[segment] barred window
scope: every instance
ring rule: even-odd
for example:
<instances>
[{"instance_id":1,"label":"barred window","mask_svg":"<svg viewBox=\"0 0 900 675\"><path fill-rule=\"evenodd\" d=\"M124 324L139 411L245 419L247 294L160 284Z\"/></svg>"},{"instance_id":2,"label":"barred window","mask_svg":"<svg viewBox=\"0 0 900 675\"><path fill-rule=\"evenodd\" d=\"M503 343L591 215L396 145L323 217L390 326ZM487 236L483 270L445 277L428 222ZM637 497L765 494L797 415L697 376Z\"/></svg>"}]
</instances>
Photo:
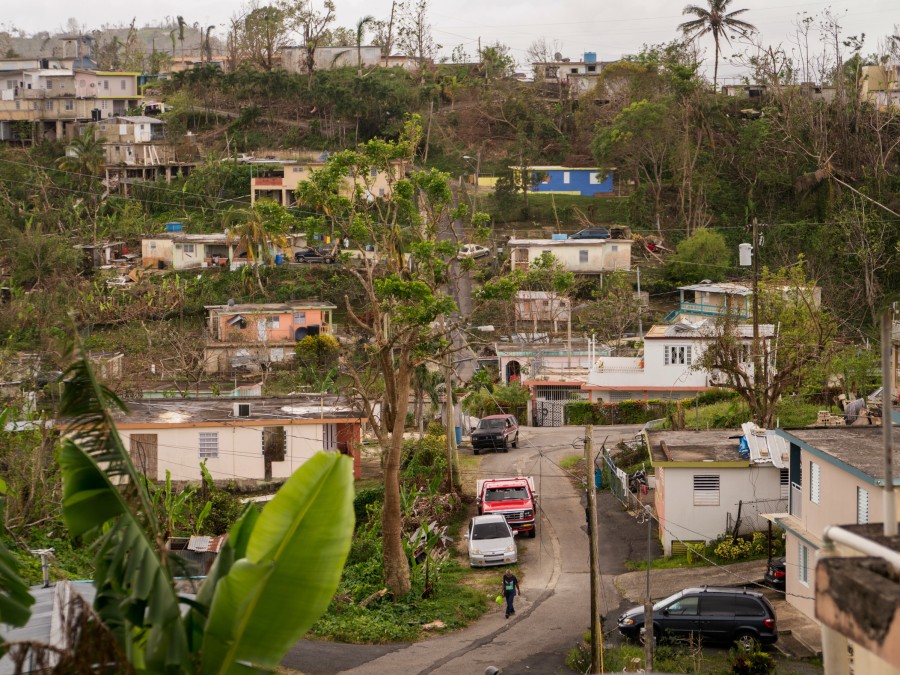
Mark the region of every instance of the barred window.
<instances>
[{"instance_id":1,"label":"barred window","mask_svg":"<svg viewBox=\"0 0 900 675\"><path fill-rule=\"evenodd\" d=\"M219 443L218 432L199 432L199 458L217 458L219 454Z\"/></svg>"}]
</instances>

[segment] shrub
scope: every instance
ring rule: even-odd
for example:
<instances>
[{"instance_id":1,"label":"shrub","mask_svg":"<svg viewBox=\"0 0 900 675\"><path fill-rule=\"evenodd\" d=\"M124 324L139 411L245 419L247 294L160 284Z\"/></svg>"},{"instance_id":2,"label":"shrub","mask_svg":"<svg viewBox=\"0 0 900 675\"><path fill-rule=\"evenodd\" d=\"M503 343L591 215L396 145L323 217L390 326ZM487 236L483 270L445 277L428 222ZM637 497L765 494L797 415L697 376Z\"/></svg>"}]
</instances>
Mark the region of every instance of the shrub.
<instances>
[{"instance_id":1,"label":"shrub","mask_svg":"<svg viewBox=\"0 0 900 675\"><path fill-rule=\"evenodd\" d=\"M769 675L775 672L775 663L773 658L767 653L760 651L748 653L735 649L731 653L731 672L735 675Z\"/></svg>"},{"instance_id":2,"label":"shrub","mask_svg":"<svg viewBox=\"0 0 900 675\"><path fill-rule=\"evenodd\" d=\"M384 499L384 485L375 487L365 488L357 493L354 499L354 509L357 528L367 521L368 517L368 506L382 503Z\"/></svg>"},{"instance_id":3,"label":"shrub","mask_svg":"<svg viewBox=\"0 0 900 675\"><path fill-rule=\"evenodd\" d=\"M401 459L401 469L405 478L430 478L435 475L442 475L446 469L446 434L437 435L430 433L419 439L408 439L404 441Z\"/></svg>"},{"instance_id":4,"label":"shrub","mask_svg":"<svg viewBox=\"0 0 900 675\"><path fill-rule=\"evenodd\" d=\"M735 561L748 556L750 554L752 546L750 541L740 538L732 542L731 538L726 538L717 544L714 551L715 555L724 560Z\"/></svg>"}]
</instances>

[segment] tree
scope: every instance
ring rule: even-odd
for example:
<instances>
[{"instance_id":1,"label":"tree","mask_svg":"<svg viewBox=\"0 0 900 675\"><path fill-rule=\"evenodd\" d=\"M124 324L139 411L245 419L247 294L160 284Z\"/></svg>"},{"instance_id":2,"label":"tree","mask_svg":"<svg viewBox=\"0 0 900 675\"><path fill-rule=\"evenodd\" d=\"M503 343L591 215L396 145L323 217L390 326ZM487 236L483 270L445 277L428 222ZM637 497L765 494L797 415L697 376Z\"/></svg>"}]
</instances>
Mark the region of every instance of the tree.
<instances>
[{"instance_id":1,"label":"tree","mask_svg":"<svg viewBox=\"0 0 900 675\"><path fill-rule=\"evenodd\" d=\"M263 70L272 71L275 66L275 61L279 51L287 42L287 34L286 13L284 9L273 5L259 6L253 3L249 12L244 16L238 41L244 51L253 63Z\"/></svg>"},{"instance_id":2,"label":"tree","mask_svg":"<svg viewBox=\"0 0 900 675\"><path fill-rule=\"evenodd\" d=\"M357 48L357 77L362 77L362 69L361 48L365 33L366 27L374 23L376 19L370 15L366 15L357 22L356 27L355 43Z\"/></svg>"},{"instance_id":3,"label":"tree","mask_svg":"<svg viewBox=\"0 0 900 675\"><path fill-rule=\"evenodd\" d=\"M262 265L274 261L274 247L286 245L285 235L294 219L281 205L267 201L260 201L251 207L230 209L224 216L224 221L228 228L230 241L237 241L239 250L245 249L249 264L252 265L260 291L265 293L259 270Z\"/></svg>"},{"instance_id":4,"label":"tree","mask_svg":"<svg viewBox=\"0 0 900 675\"><path fill-rule=\"evenodd\" d=\"M335 20L335 6L333 0L324 0L321 11L315 7L312 0L301 0L287 12L294 29L300 33L304 55L305 64L308 75L308 81L311 86L316 63L315 58L315 53L327 31L330 24Z\"/></svg>"},{"instance_id":5,"label":"tree","mask_svg":"<svg viewBox=\"0 0 900 675\"><path fill-rule=\"evenodd\" d=\"M400 492L400 461L413 370L426 361L438 365L450 347L451 323L438 320L456 310L455 304L445 289L450 286L450 261L458 248L451 240L437 241L438 231L449 227L454 212L447 174L435 170L415 171L410 168L423 132L417 116L408 121L399 142L373 140L353 151L345 151L331 156L322 170L311 173L310 179L299 186L298 197L305 207L318 209L324 216L307 219L309 232L331 232L348 239L359 249L361 266L346 266L346 272L354 277L364 293L364 309L354 308L346 295L344 301L349 324L360 334L356 349L343 354L341 361L366 412L381 447L385 494L382 512L382 543L385 583L396 599L410 590L409 562L403 549ZM386 180L383 196L376 196L375 180ZM374 246L377 255L366 252L366 245Z\"/></svg>"},{"instance_id":6,"label":"tree","mask_svg":"<svg viewBox=\"0 0 900 675\"><path fill-rule=\"evenodd\" d=\"M680 24L677 28L693 41L711 32L713 36L715 46L714 61L714 92L717 88L717 77L721 38L730 43L727 31L730 30L745 34L756 31L756 27L736 17L749 10L743 9L728 12L732 0L707 0L708 7L704 8L696 5L687 5L683 11L683 15L692 15L698 18Z\"/></svg>"},{"instance_id":7,"label":"tree","mask_svg":"<svg viewBox=\"0 0 900 675\"><path fill-rule=\"evenodd\" d=\"M418 63L420 75L422 77L428 64L442 46L434 42L431 26L428 19L428 0L405 0L400 6L399 31L399 45L406 55L414 58Z\"/></svg>"},{"instance_id":8,"label":"tree","mask_svg":"<svg viewBox=\"0 0 900 675\"><path fill-rule=\"evenodd\" d=\"M57 166L61 169L78 175L78 179L86 185L92 184L105 168L105 155L102 143L96 136L92 125L88 125L79 136L74 138L66 148L65 155L57 159Z\"/></svg>"},{"instance_id":9,"label":"tree","mask_svg":"<svg viewBox=\"0 0 900 675\"><path fill-rule=\"evenodd\" d=\"M801 392L810 379L819 372L823 364L830 363L835 350L836 323L833 317L816 303L815 283L807 279L802 259L799 265L772 274L765 272L759 283L759 322L775 333L770 339L761 339L755 347L757 354L747 354L744 327L733 313L724 314L711 333L705 351L697 358L693 367L722 375L726 381L722 386L734 390L747 404L756 423L764 427L772 427L778 402L786 392ZM752 362L760 364L758 373Z\"/></svg>"},{"instance_id":10,"label":"tree","mask_svg":"<svg viewBox=\"0 0 900 675\"><path fill-rule=\"evenodd\" d=\"M604 278L601 288L595 294L595 301L580 315L577 326L586 333L595 335L601 342L612 347L614 357L627 330L636 325L642 302L637 298L628 272L619 270Z\"/></svg>"},{"instance_id":11,"label":"tree","mask_svg":"<svg viewBox=\"0 0 900 675\"><path fill-rule=\"evenodd\" d=\"M186 612L172 579L178 572L177 560L168 552L142 475L136 470L114 424L110 409L125 408L113 393L97 384L84 353L66 371L59 418L66 420L68 434L59 457L63 476L63 517L72 536L94 539L96 600L92 612L80 611L80 630L66 631L72 643L66 659L77 657L84 668L68 667L68 672L85 672L98 662L121 664L124 671L181 673L227 673L242 669L274 670L286 652L326 608L339 582L353 532L352 475L350 460L337 454L318 453L292 475L262 512L248 508L230 530L228 540ZM97 619L114 644L102 652L90 639L97 629Z\"/></svg>"},{"instance_id":12,"label":"tree","mask_svg":"<svg viewBox=\"0 0 900 675\"><path fill-rule=\"evenodd\" d=\"M186 25L187 25L182 15L177 15L177 23L178 39L181 45L181 56L184 60L184 49L185 29Z\"/></svg>"},{"instance_id":13,"label":"tree","mask_svg":"<svg viewBox=\"0 0 900 675\"><path fill-rule=\"evenodd\" d=\"M676 248L676 253L666 261L666 277L677 283L696 283L704 279L719 281L724 279L731 262L731 255L724 237L721 233L709 228L699 228L690 237L679 242Z\"/></svg>"}]
</instances>

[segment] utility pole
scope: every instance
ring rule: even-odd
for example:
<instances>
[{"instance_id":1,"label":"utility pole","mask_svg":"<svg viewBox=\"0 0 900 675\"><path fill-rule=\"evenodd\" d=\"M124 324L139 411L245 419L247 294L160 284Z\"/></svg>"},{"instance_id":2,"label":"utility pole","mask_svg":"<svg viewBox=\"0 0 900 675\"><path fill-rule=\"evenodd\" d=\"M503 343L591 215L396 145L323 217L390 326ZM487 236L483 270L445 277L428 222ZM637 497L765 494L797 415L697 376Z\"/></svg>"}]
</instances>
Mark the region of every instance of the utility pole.
<instances>
[{"instance_id":1,"label":"utility pole","mask_svg":"<svg viewBox=\"0 0 900 675\"><path fill-rule=\"evenodd\" d=\"M654 652L654 643L655 633L653 621L653 604L651 599L650 590L652 543L652 525L653 521L651 511L649 505L644 505L645 512L648 526L647 535L647 558L646 581L646 594L644 608L644 637L645 657L644 672L652 672L653 668Z\"/></svg>"},{"instance_id":2,"label":"utility pole","mask_svg":"<svg viewBox=\"0 0 900 675\"><path fill-rule=\"evenodd\" d=\"M637 282L638 306L639 337L643 341L642 314L642 306L641 285L640 268L636 266Z\"/></svg>"},{"instance_id":3,"label":"utility pole","mask_svg":"<svg viewBox=\"0 0 900 675\"><path fill-rule=\"evenodd\" d=\"M590 673L600 673L602 660L602 645L601 626L599 618L599 597L600 579L598 551L596 496L594 478L594 459L592 449L592 440L593 426L588 424L585 428L585 454L587 481L588 527L590 554L591 603L591 668Z\"/></svg>"},{"instance_id":4,"label":"utility pole","mask_svg":"<svg viewBox=\"0 0 900 675\"><path fill-rule=\"evenodd\" d=\"M758 287L759 275L759 250L758 219L754 216L752 220L752 237L753 241L752 266L753 276L752 283L753 305L753 324L752 357L754 370L753 375L753 388L755 395L757 409L759 409L759 383L762 372L759 337L759 291ZM761 424L761 419L755 421Z\"/></svg>"},{"instance_id":5,"label":"utility pole","mask_svg":"<svg viewBox=\"0 0 900 675\"><path fill-rule=\"evenodd\" d=\"M893 444L892 403L893 365L891 361L891 345L893 314L892 307L888 305L881 317L882 378L883 382L882 399L882 424L884 455L884 480L883 503L884 519L883 530L885 536L892 537L898 535L898 528L893 480L894 475L893 466Z\"/></svg>"}]
</instances>

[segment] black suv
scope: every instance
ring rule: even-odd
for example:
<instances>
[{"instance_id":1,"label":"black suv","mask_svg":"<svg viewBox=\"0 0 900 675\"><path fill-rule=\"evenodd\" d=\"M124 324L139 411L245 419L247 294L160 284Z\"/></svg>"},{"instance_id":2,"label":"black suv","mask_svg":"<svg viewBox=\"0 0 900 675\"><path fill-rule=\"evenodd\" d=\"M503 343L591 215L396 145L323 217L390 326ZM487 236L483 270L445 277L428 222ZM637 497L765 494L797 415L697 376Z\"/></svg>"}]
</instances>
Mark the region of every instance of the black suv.
<instances>
[{"instance_id":1,"label":"black suv","mask_svg":"<svg viewBox=\"0 0 900 675\"><path fill-rule=\"evenodd\" d=\"M471 432L471 440L474 454L478 455L481 449L485 448L495 450L499 449L507 453L510 445L514 448L518 447L519 430L517 420L513 415L505 414L486 416L480 420L478 426Z\"/></svg>"},{"instance_id":2,"label":"black suv","mask_svg":"<svg viewBox=\"0 0 900 675\"><path fill-rule=\"evenodd\" d=\"M688 639L693 636L713 642L736 643L745 651L752 651L762 644L774 644L777 640L776 619L774 610L770 602L759 592L733 588L688 588L653 604L653 635L655 640L674 639ZM627 638L643 640L646 634L643 605L629 610L618 618L618 630Z\"/></svg>"},{"instance_id":3,"label":"black suv","mask_svg":"<svg viewBox=\"0 0 900 675\"><path fill-rule=\"evenodd\" d=\"M331 264L335 262L335 257L333 253L311 248L295 252L294 259L296 263L305 263L309 264L318 263Z\"/></svg>"}]
</instances>

